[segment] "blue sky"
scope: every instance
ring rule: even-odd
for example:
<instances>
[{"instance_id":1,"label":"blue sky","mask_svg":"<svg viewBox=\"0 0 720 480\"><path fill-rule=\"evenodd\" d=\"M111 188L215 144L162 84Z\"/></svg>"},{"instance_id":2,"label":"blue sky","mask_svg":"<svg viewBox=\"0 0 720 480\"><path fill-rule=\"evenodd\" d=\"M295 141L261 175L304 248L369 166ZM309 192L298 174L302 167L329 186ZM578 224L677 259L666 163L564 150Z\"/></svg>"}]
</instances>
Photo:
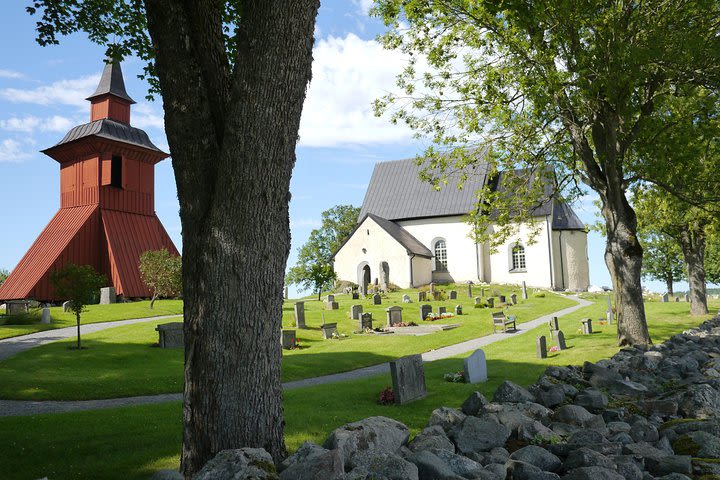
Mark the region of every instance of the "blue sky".
<instances>
[{"instance_id":1,"label":"blue sky","mask_svg":"<svg viewBox=\"0 0 720 480\"><path fill-rule=\"evenodd\" d=\"M317 24L312 83L309 89L301 124L296 164L291 184L292 198L290 209L292 249L288 264L293 265L297 249L320 223L320 212L339 204L361 205L374 164L379 161L412 157L423 151L424 143L412 139L411 132L402 127L391 125L386 118L374 118L371 106L372 100L395 88L394 79L405 63L399 54L383 50L373 39L384 30L381 22L366 15L369 0L335 1L322 2ZM38 151L56 144L71 127L89 121L89 103L83 99L94 91L103 67L104 48L93 44L82 34L62 38L59 46L39 47L35 41L35 19L24 11L25 2L2 2L0 9L3 27L0 31L0 234L0 268L12 269L59 208L59 165ZM122 64L128 93L139 103L133 106L131 124L145 130L161 149L169 151L164 134L161 103L145 101L147 86L136 77L143 67L140 60L130 57ZM176 191L170 161L166 160L156 166L156 211L177 246L181 247L180 224ZM610 278L603 261L604 239L591 232L589 244L591 284L610 285ZM590 223L596 219L590 198L574 207L582 219ZM653 281L649 286L661 292L663 286Z\"/></svg>"}]
</instances>

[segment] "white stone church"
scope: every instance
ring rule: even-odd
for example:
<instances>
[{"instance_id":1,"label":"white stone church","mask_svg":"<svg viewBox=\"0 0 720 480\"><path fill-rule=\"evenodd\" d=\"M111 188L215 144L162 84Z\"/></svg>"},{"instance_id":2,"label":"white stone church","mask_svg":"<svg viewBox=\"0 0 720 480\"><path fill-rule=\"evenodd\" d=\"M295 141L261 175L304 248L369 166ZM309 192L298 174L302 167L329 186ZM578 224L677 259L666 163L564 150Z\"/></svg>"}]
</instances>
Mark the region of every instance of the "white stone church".
<instances>
[{"instance_id":1,"label":"white stone church","mask_svg":"<svg viewBox=\"0 0 720 480\"><path fill-rule=\"evenodd\" d=\"M475 192L491 178L482 173L483 166L469 172L462 189L457 189L457 182L451 175L449 183L438 190L418 178L420 168L414 159L376 163L361 210L358 227L334 255L334 266L338 279L356 283L364 289L371 283L382 285L392 283L404 288L416 287L430 283L473 282L520 284L525 281L528 286L548 289L582 291L589 287L589 272L585 226L568 204L556 199L548 201L533 211L533 220L541 229L531 245L527 242L528 228L520 225L518 234L492 253L488 245L477 244L470 238L471 226L463 220L476 202ZM501 174L493 183L502 188Z\"/></svg>"}]
</instances>

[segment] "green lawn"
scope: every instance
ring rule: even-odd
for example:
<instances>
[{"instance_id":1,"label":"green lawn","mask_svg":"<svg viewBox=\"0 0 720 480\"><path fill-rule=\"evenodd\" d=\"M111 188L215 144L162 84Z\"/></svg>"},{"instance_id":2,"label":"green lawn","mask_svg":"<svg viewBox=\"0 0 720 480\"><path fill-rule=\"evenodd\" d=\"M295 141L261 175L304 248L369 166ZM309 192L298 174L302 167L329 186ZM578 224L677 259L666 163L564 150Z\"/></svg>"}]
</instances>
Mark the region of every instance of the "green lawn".
<instances>
[{"instance_id":1,"label":"green lawn","mask_svg":"<svg viewBox=\"0 0 720 480\"><path fill-rule=\"evenodd\" d=\"M73 338L32 349L0 362L0 398L38 400L67 400L108 398L178 392L182 391L183 365L183 350L164 350L153 346L157 341L156 325L168 320L159 320L109 329L83 336L83 345L89 348L80 351L67 349L74 343ZM439 323L459 323L460 328L423 336L352 334L358 326L348 318L351 304L362 302L365 310L372 312L377 325L385 325L385 308L395 304L404 306L404 321L419 320L419 303L401 304L403 292L396 292L383 299L383 305L373 307L368 300L354 301L346 295L336 295L342 309L333 311L322 310L324 303L306 299L306 322L309 328L297 331L301 349L284 352L282 375L283 382L340 372L385 362L404 355L423 352L492 333L490 309L472 309L472 301L467 298L442 302L428 302L436 312L438 306L463 305L465 314ZM508 312L517 315L519 323L577 304L561 295L548 294L543 298L531 298L509 308ZM337 322L339 331L348 336L342 339L323 340L319 327L322 322L323 311L327 322ZM287 329L294 324L292 309L294 301L285 303L282 321ZM501 293L511 293L511 287L494 287Z\"/></svg>"},{"instance_id":2,"label":"green lawn","mask_svg":"<svg viewBox=\"0 0 720 480\"><path fill-rule=\"evenodd\" d=\"M149 308L149 301L144 301L110 304L112 305L90 305L81 317L81 323L86 324L169 315L182 314L183 310L183 302L179 300L157 300L153 309ZM51 324L47 325L40 324L42 309L33 309L27 314L9 316L0 314L0 339L18 336L41 331L76 326L75 314L62 312L62 307L51 307Z\"/></svg>"},{"instance_id":3,"label":"green lawn","mask_svg":"<svg viewBox=\"0 0 720 480\"><path fill-rule=\"evenodd\" d=\"M174 402L166 404L64 414L0 419L0 436L4 442L4 452L13 454L0 455L0 470L8 480L47 476L56 480L75 478L145 479L160 468L177 468L181 439L181 403ZM378 392L390 383L389 374L355 381L312 387L286 392L284 396L287 446L291 452L305 440L322 442L331 430L343 424L372 415L385 415L406 423L415 434L424 427L431 411L441 405L458 407L472 391L479 390L489 397L505 378L526 385L534 381L548 365L581 364L584 360L595 361L610 356L617 351L614 327L604 326L599 333L584 337L578 333L579 321L583 317L600 318L605 308L605 297L599 297L596 304L560 320L561 328L565 331L569 349L542 361L535 357L535 336L547 333L544 326L521 336L512 336L485 349L488 361L489 381L483 384L473 385L447 383L441 379L444 373L462 369L462 356L426 364L425 371L429 394L426 399L404 406L380 406L375 403ZM646 304L650 331L655 342L660 342L672 335L697 325L708 317L689 317L689 304L651 302ZM713 301L713 311L717 310L720 303Z\"/></svg>"}]
</instances>

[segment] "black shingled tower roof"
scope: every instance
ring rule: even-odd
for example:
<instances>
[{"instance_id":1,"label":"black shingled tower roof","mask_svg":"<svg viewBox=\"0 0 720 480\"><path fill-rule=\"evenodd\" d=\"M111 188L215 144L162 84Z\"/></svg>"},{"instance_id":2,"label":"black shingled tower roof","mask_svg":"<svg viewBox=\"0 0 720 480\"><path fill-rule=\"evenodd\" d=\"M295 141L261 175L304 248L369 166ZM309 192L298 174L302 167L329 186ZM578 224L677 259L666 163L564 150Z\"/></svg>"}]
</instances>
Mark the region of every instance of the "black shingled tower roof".
<instances>
[{"instance_id":1,"label":"black shingled tower roof","mask_svg":"<svg viewBox=\"0 0 720 480\"><path fill-rule=\"evenodd\" d=\"M133 104L137 103L126 93L123 76L120 64L121 63L110 60L105 65L100 81L96 90L91 96L86 98L87 101L107 94L111 94L127 101Z\"/></svg>"}]
</instances>

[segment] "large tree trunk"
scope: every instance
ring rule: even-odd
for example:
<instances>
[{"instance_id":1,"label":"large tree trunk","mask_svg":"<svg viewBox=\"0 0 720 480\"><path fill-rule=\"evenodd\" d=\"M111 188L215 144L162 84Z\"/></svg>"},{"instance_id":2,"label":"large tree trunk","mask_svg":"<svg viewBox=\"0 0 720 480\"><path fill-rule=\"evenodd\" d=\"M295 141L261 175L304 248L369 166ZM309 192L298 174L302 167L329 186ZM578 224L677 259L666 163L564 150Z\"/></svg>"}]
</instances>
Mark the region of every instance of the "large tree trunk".
<instances>
[{"instance_id":1,"label":"large tree trunk","mask_svg":"<svg viewBox=\"0 0 720 480\"><path fill-rule=\"evenodd\" d=\"M290 245L288 207L290 182L302 106L311 71L313 31L319 0L249 0L242 3L242 19L233 69L228 64L222 36L222 14L215 8L223 2L197 1L145 0L150 34L157 49L156 66L164 101L166 128L178 190L183 238L183 274L185 354L182 472L188 479L220 450L248 446L265 448L277 461L285 455L280 375L281 354L280 337L285 267Z\"/></svg>"},{"instance_id":2,"label":"large tree trunk","mask_svg":"<svg viewBox=\"0 0 720 480\"><path fill-rule=\"evenodd\" d=\"M705 269L704 265L706 244L704 232L700 229L693 230L689 229L680 233L678 240L681 247L687 268L688 281L692 315L703 315L708 314L706 292Z\"/></svg>"},{"instance_id":3,"label":"large tree trunk","mask_svg":"<svg viewBox=\"0 0 720 480\"><path fill-rule=\"evenodd\" d=\"M673 287L674 279L672 273L668 273L665 279L667 292L671 298L674 294Z\"/></svg>"}]
</instances>

